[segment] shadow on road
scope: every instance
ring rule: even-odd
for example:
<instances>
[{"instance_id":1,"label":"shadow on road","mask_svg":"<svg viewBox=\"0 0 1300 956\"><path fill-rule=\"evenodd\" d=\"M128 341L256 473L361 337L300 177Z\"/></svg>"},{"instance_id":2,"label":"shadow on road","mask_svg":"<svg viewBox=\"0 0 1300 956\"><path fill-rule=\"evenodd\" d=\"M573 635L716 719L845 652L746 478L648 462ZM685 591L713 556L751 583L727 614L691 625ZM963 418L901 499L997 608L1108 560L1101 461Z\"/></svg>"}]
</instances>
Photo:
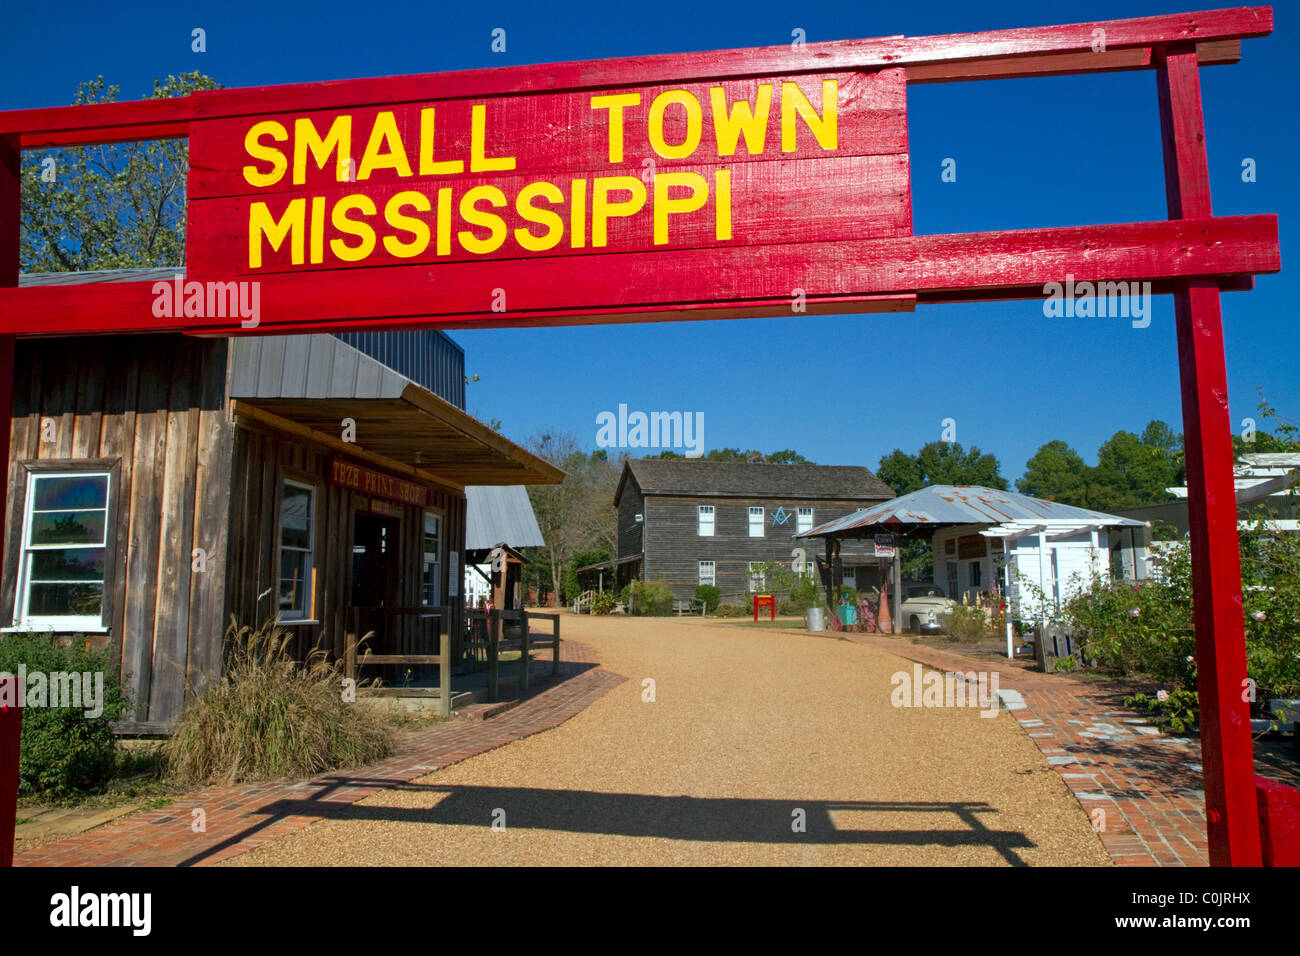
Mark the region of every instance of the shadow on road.
<instances>
[{"instance_id":1,"label":"shadow on road","mask_svg":"<svg viewBox=\"0 0 1300 956\"><path fill-rule=\"evenodd\" d=\"M1012 866L1026 865L1016 851L1034 845L1022 832L992 830L981 818L999 811L983 802L838 801L692 797L501 787L404 784L348 777L333 777L321 791L309 799L280 801L266 808L266 819L183 863L190 866L286 817L300 816L365 821L487 827L499 820L510 828L697 841L812 845L847 844L894 846L992 847ZM431 807L409 808L343 803L327 799L336 788L376 786L443 796ZM953 825L942 828L853 828L836 821L836 816L880 813L950 814Z\"/></svg>"}]
</instances>

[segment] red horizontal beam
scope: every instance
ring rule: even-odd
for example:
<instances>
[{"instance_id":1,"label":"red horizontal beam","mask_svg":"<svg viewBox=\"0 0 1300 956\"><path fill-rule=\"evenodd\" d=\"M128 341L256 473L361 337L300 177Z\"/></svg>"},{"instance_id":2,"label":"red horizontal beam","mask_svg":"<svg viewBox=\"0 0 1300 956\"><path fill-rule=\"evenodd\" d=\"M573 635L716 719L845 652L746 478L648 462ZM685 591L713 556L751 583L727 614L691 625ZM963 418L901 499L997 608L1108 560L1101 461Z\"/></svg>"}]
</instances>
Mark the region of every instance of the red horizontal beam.
<instances>
[{"instance_id":1,"label":"red horizontal beam","mask_svg":"<svg viewBox=\"0 0 1300 956\"><path fill-rule=\"evenodd\" d=\"M926 82L1034 75L1027 58L1092 53L1097 29L1105 30L1106 53L1042 72L1130 69L1150 66L1149 55L1139 64L1107 56L1121 50L1190 42L1198 45L1268 35L1273 29L1272 7L1246 7L1096 22L923 37L889 37L766 47L459 71L448 73L347 80L199 92L175 99L20 110L0 113L0 137L15 136L21 148L183 135L187 123L203 119L418 101L430 98L476 97L752 76L907 66L911 82ZM922 67L941 66L927 75Z\"/></svg>"},{"instance_id":2,"label":"red horizontal beam","mask_svg":"<svg viewBox=\"0 0 1300 956\"><path fill-rule=\"evenodd\" d=\"M673 318L708 317L707 310L741 315L784 314L797 287L822 311L861 312L879 298L921 294L929 301L1005 298L1010 291L1035 299L1047 282L1146 280L1231 277L1276 272L1281 266L1275 215L1218 218L828 242L604 254L595 269L588 255L402 266L271 275L260 279L261 333L403 327L499 327L580 324L600 316L605 321L645 321L647 311L670 311ZM0 289L0 334L36 335L175 330L240 335L239 320L155 318L152 283L134 282ZM491 312L496 289L505 289L507 312ZM629 288L654 291L644 300L626 302ZM367 319L358 319L357 295L363 295Z\"/></svg>"}]
</instances>

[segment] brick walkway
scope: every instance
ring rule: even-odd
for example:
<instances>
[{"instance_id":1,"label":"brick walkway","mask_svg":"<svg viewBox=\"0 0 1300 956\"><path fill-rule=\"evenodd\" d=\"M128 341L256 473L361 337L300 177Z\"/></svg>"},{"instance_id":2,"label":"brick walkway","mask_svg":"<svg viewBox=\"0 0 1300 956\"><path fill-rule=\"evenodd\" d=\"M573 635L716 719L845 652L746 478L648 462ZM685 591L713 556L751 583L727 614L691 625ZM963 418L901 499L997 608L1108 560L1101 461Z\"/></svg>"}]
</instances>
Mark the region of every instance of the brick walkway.
<instances>
[{"instance_id":1,"label":"brick walkway","mask_svg":"<svg viewBox=\"0 0 1300 956\"><path fill-rule=\"evenodd\" d=\"M1092 818L1107 851L1117 865L1208 866L1200 742L1163 735L1132 711L1119 709L1111 691L1057 674L1043 674L1026 668L1024 662L972 657L880 635L844 634L846 638L943 671L997 671L999 687L1006 705ZM1281 765L1258 766L1256 770L1294 784L1300 783L1300 773Z\"/></svg>"},{"instance_id":2,"label":"brick walkway","mask_svg":"<svg viewBox=\"0 0 1300 956\"><path fill-rule=\"evenodd\" d=\"M590 645L562 640L560 677L552 680L549 650L539 650L529 693L518 700L500 704L476 704L461 710L457 719L402 735L396 753L383 761L354 771L326 774L309 781L207 788L173 802L164 809L144 812L63 841L45 844L16 856L15 866L188 866L220 862L296 830L386 788L403 784L459 761L564 723L627 678L601 668ZM205 830L194 833L195 811L203 811ZM293 813L307 802L309 813Z\"/></svg>"}]
</instances>

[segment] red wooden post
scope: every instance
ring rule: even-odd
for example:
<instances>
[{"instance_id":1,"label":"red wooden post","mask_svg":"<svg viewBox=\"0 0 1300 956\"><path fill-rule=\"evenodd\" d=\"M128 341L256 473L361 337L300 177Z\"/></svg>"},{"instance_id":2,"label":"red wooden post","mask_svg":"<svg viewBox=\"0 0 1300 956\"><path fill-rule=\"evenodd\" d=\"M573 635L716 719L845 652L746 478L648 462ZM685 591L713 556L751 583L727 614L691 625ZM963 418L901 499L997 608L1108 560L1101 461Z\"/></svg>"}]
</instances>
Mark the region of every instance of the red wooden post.
<instances>
[{"instance_id":1,"label":"red wooden post","mask_svg":"<svg viewBox=\"0 0 1300 956\"><path fill-rule=\"evenodd\" d=\"M1264 777L1256 777L1255 780L1262 834L1263 856L1263 865L1300 867L1300 792L1295 788Z\"/></svg>"},{"instance_id":2,"label":"red wooden post","mask_svg":"<svg viewBox=\"0 0 1300 956\"><path fill-rule=\"evenodd\" d=\"M21 179L20 174L20 152L13 137L0 137L0 287L17 285L19 265ZM6 709L0 706L0 866L12 866L17 798L21 725L21 706L12 706ZM18 533L6 526L15 339L14 335L0 335L0 465L0 527L6 532ZM16 677L0 679L0 701L6 700L7 684L12 683L13 699L23 692ZM0 573L3 561L5 534L0 532Z\"/></svg>"},{"instance_id":3,"label":"red wooden post","mask_svg":"<svg viewBox=\"0 0 1300 956\"><path fill-rule=\"evenodd\" d=\"M0 705L0 867L12 867L16 823L22 707L17 705L18 697L23 691L17 676L0 678L0 701L15 701L13 706Z\"/></svg>"},{"instance_id":4,"label":"red wooden post","mask_svg":"<svg viewBox=\"0 0 1300 956\"><path fill-rule=\"evenodd\" d=\"M1261 845L1246 687L1247 673L1232 442L1218 284L1211 280L1193 280L1174 294L1184 423L1202 754L1209 849L1212 866L1260 866ZM1169 45L1157 59L1157 81L1164 148L1168 212L1173 220L1212 216L1197 61L1194 45Z\"/></svg>"}]
</instances>

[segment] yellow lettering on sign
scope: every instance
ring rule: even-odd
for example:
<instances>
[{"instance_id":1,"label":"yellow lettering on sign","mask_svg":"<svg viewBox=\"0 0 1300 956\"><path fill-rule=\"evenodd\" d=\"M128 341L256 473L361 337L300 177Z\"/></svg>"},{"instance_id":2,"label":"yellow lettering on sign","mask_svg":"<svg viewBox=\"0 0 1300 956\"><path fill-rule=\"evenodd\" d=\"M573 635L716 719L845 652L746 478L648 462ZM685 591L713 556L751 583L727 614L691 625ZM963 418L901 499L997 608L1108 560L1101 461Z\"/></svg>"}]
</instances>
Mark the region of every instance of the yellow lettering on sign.
<instances>
[{"instance_id":1,"label":"yellow lettering on sign","mask_svg":"<svg viewBox=\"0 0 1300 956\"><path fill-rule=\"evenodd\" d=\"M838 148L837 131L837 80L827 78L822 85L822 113L820 117L806 96L796 83L783 80L781 94L782 118L782 152L794 152L797 148L795 118L797 114L805 123L823 149L833 150Z\"/></svg>"},{"instance_id":2,"label":"yellow lettering on sign","mask_svg":"<svg viewBox=\"0 0 1300 956\"><path fill-rule=\"evenodd\" d=\"M421 212L428 212L431 208L430 201L424 193L416 191L405 191L396 194L390 198L385 207L385 221L393 228L410 232L414 238L408 242L403 242L393 236L385 236L383 240L384 247L391 255L401 258L409 258L420 254L426 250L430 240L430 231L428 223L421 219L401 214L402 207L408 205Z\"/></svg>"},{"instance_id":3,"label":"yellow lettering on sign","mask_svg":"<svg viewBox=\"0 0 1300 956\"><path fill-rule=\"evenodd\" d=\"M449 186L438 189L436 221L437 228L436 247L436 254L440 256L450 255L451 199L452 190Z\"/></svg>"},{"instance_id":4,"label":"yellow lettering on sign","mask_svg":"<svg viewBox=\"0 0 1300 956\"><path fill-rule=\"evenodd\" d=\"M640 93L623 93L592 96L590 103L592 109L605 109L609 110L608 123L608 146L609 162L614 163L622 162L624 153L624 111L627 107L640 105Z\"/></svg>"},{"instance_id":5,"label":"yellow lettering on sign","mask_svg":"<svg viewBox=\"0 0 1300 956\"><path fill-rule=\"evenodd\" d=\"M485 158L486 118L486 104L477 104L472 107L471 124L471 154L470 171L475 172L514 170L516 165L515 157Z\"/></svg>"},{"instance_id":6,"label":"yellow lettering on sign","mask_svg":"<svg viewBox=\"0 0 1300 956\"><path fill-rule=\"evenodd\" d=\"M245 151L252 159L271 163L271 171L263 173L255 166L243 166L243 176L250 185L256 187L263 187L276 184L283 176L288 167L288 162L283 152L273 146L263 145L260 141L265 135L276 141L287 141L289 137L286 129L281 123L269 120L254 124L246 133L244 144Z\"/></svg>"},{"instance_id":7,"label":"yellow lettering on sign","mask_svg":"<svg viewBox=\"0 0 1300 956\"><path fill-rule=\"evenodd\" d=\"M694 95L684 90L669 90L656 96L650 107L648 135L651 147L663 158L685 158L694 153L700 142L702 130L702 114L701 105ZM686 136L682 143L670 146L664 139L663 119L667 107L674 104L682 106L686 112Z\"/></svg>"},{"instance_id":8,"label":"yellow lettering on sign","mask_svg":"<svg viewBox=\"0 0 1300 956\"><path fill-rule=\"evenodd\" d=\"M331 152L337 151L336 168L336 182L348 181L351 152L352 116L346 114L335 117L323 139L319 134L311 118L299 118L295 120L292 183L305 184L307 153L311 154L318 169L324 169Z\"/></svg>"},{"instance_id":9,"label":"yellow lettering on sign","mask_svg":"<svg viewBox=\"0 0 1300 956\"><path fill-rule=\"evenodd\" d=\"M458 174L464 171L464 160L447 160L437 161L433 159L434 151L435 109L431 107L421 110L421 143L419 159L420 176L448 174Z\"/></svg>"},{"instance_id":10,"label":"yellow lettering on sign","mask_svg":"<svg viewBox=\"0 0 1300 956\"><path fill-rule=\"evenodd\" d=\"M558 245L563 235L563 221L560 216L551 210L538 208L532 205L533 198L541 198L553 204L564 202L564 195L557 186L546 180L527 184L516 197L516 210L524 221L545 226L547 230L544 236L535 236L527 227L517 227L514 231L516 240L522 248L531 251L545 251Z\"/></svg>"},{"instance_id":11,"label":"yellow lettering on sign","mask_svg":"<svg viewBox=\"0 0 1300 956\"><path fill-rule=\"evenodd\" d=\"M477 208L475 204L483 198L499 209L508 205L504 193L497 187L489 185L480 185L470 189L461 198L459 208L461 217L469 224L489 228L489 236L485 239L478 238L472 231L464 230L458 232L458 238L463 248L472 253L485 254L495 251L504 243L507 233L505 222L500 216Z\"/></svg>"},{"instance_id":12,"label":"yellow lettering on sign","mask_svg":"<svg viewBox=\"0 0 1300 956\"><path fill-rule=\"evenodd\" d=\"M574 179L571 185L570 224L571 248L584 248L586 244L586 195L587 179Z\"/></svg>"},{"instance_id":13,"label":"yellow lettering on sign","mask_svg":"<svg viewBox=\"0 0 1300 956\"><path fill-rule=\"evenodd\" d=\"M654 176L653 240L656 245L666 244L669 240L668 231L668 215L691 212L699 209L705 204L708 194L707 182L702 175L692 172L660 172ZM676 199L671 198L670 191L673 186L690 188L690 194Z\"/></svg>"},{"instance_id":14,"label":"yellow lettering on sign","mask_svg":"<svg viewBox=\"0 0 1300 956\"><path fill-rule=\"evenodd\" d=\"M724 87L714 87L709 90L718 152L720 158L736 154L739 138L743 134L749 155L761 155L764 149L773 89L772 84L760 84L757 89L756 108L752 107L747 99L738 100L728 109Z\"/></svg>"},{"instance_id":15,"label":"yellow lettering on sign","mask_svg":"<svg viewBox=\"0 0 1300 956\"><path fill-rule=\"evenodd\" d=\"M412 173L392 111L381 111L376 117L356 178L360 181L368 180L372 170L390 168L396 170L400 177L410 177Z\"/></svg>"},{"instance_id":16,"label":"yellow lettering on sign","mask_svg":"<svg viewBox=\"0 0 1300 956\"><path fill-rule=\"evenodd\" d=\"M344 239L332 239L330 243L331 252L339 259L349 262L359 261L368 257L374 250L376 243L376 236L373 228L369 223L354 221L348 218L348 213L355 210L366 216L374 216L377 210L374 201L366 194L351 194L340 199L333 208L331 220L335 229L344 234L357 237L359 241L357 245L349 246Z\"/></svg>"},{"instance_id":17,"label":"yellow lettering on sign","mask_svg":"<svg viewBox=\"0 0 1300 956\"><path fill-rule=\"evenodd\" d=\"M290 201L279 221L273 218L265 202L255 201L249 205L249 233L248 259L250 268L260 268L262 264L262 244L261 239L264 235L272 249L278 251L287 237L290 244L290 262L300 266L303 262L306 202L302 197Z\"/></svg>"},{"instance_id":18,"label":"yellow lettering on sign","mask_svg":"<svg viewBox=\"0 0 1300 956\"><path fill-rule=\"evenodd\" d=\"M645 185L639 178L630 176L616 176L612 177L596 177L593 182L592 221L591 237L593 247L603 247L607 245L607 222L609 218L632 216L644 206L646 199ZM631 198L621 202L610 201L609 194L614 191L626 191L631 193Z\"/></svg>"},{"instance_id":19,"label":"yellow lettering on sign","mask_svg":"<svg viewBox=\"0 0 1300 956\"><path fill-rule=\"evenodd\" d=\"M726 241L732 238L731 174L731 169L720 168L715 171L715 239L719 241Z\"/></svg>"},{"instance_id":20,"label":"yellow lettering on sign","mask_svg":"<svg viewBox=\"0 0 1300 956\"><path fill-rule=\"evenodd\" d=\"M324 197L313 197L311 201L310 228L310 242L309 261L314 264L319 264L323 262L324 256L323 243L326 201Z\"/></svg>"}]
</instances>

